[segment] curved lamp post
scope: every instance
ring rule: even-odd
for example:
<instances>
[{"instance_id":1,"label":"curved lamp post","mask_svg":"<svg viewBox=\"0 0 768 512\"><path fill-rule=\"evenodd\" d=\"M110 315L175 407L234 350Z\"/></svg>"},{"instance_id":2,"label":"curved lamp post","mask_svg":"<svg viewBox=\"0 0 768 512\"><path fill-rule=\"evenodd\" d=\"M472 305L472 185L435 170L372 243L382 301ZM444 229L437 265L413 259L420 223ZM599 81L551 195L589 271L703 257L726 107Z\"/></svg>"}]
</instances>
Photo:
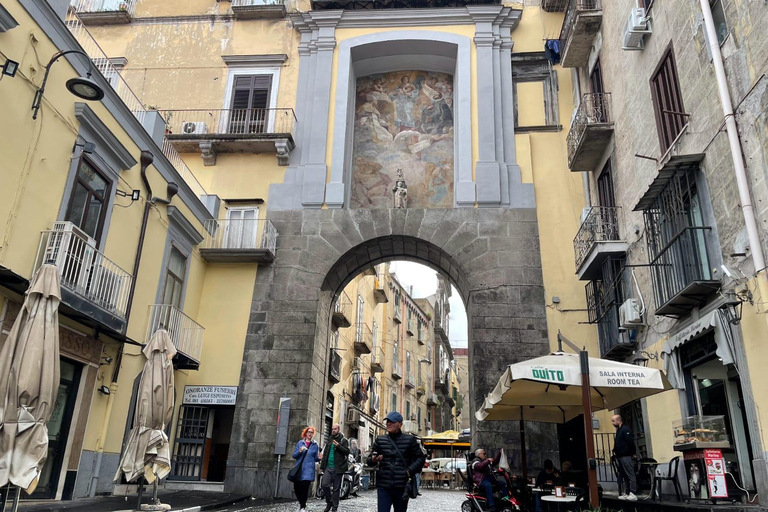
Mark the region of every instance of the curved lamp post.
<instances>
[{"instance_id":1,"label":"curved lamp post","mask_svg":"<svg viewBox=\"0 0 768 512\"><path fill-rule=\"evenodd\" d=\"M32 108L33 114L32 118L36 119L41 105L51 66L61 57L68 54L75 53L82 55L87 58L88 66L88 71L86 77L76 77L71 79L66 82L66 87L71 93L80 98L90 101L96 101L101 100L104 96L104 92L98 84L91 79L92 73L92 62L89 56L85 53L79 50L69 50L56 53L45 67L45 73L43 81L40 87L36 92L33 101Z\"/></svg>"}]
</instances>

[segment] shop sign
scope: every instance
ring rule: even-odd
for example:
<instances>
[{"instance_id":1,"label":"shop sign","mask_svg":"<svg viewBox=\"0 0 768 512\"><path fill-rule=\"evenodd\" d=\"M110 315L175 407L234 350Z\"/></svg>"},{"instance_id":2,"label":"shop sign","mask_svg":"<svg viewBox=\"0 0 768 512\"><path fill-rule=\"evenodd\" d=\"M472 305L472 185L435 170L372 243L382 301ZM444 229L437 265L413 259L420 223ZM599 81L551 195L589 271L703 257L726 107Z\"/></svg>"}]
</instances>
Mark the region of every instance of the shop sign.
<instances>
[{"instance_id":1,"label":"shop sign","mask_svg":"<svg viewBox=\"0 0 768 512\"><path fill-rule=\"evenodd\" d=\"M710 495L711 498L728 498L728 493L725 478L725 462L721 450L708 449L704 451L706 470Z\"/></svg>"},{"instance_id":2,"label":"shop sign","mask_svg":"<svg viewBox=\"0 0 768 512\"><path fill-rule=\"evenodd\" d=\"M238 386L185 386L182 404L185 405L230 405L234 406L236 401Z\"/></svg>"}]
</instances>

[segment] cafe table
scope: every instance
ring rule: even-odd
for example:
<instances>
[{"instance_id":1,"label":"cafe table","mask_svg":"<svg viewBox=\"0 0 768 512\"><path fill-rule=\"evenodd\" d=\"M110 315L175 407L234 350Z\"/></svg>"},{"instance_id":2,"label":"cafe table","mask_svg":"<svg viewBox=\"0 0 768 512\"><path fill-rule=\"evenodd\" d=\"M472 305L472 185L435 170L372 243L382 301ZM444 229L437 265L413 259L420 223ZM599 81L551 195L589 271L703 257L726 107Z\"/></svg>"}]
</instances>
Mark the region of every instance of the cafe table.
<instances>
[{"instance_id":1,"label":"cafe table","mask_svg":"<svg viewBox=\"0 0 768 512\"><path fill-rule=\"evenodd\" d=\"M543 502L547 502L547 507L549 510L549 504L552 503L556 504L557 510L560 511L562 505L576 502L576 496L568 496L558 497L554 495L544 495L540 497Z\"/></svg>"}]
</instances>

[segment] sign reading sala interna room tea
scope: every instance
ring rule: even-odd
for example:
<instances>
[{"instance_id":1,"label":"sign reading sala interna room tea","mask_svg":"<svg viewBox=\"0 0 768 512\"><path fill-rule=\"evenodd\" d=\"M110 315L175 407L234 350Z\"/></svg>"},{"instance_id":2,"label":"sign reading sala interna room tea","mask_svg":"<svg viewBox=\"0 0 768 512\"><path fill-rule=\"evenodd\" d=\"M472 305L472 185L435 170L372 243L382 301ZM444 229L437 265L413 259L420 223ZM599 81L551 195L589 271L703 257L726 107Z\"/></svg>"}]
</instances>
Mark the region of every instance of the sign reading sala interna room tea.
<instances>
[{"instance_id":1,"label":"sign reading sala interna room tea","mask_svg":"<svg viewBox=\"0 0 768 512\"><path fill-rule=\"evenodd\" d=\"M237 394L237 386L185 386L183 400L183 405L235 405Z\"/></svg>"}]
</instances>

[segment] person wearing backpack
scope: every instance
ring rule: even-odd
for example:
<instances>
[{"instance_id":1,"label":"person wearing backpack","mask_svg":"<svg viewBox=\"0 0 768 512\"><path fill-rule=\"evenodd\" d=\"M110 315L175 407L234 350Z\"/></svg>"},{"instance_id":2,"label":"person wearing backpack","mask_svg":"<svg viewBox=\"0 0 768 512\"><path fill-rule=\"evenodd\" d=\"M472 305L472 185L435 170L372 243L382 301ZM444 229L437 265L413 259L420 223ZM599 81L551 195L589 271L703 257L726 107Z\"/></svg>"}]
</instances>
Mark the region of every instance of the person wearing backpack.
<instances>
[{"instance_id":1,"label":"person wearing backpack","mask_svg":"<svg viewBox=\"0 0 768 512\"><path fill-rule=\"evenodd\" d=\"M379 436L374 443L370 454L367 459L367 465L372 466L378 466L377 485L378 512L390 512L394 507L394 512L406 512L409 499L417 496L418 490L415 484L416 475L420 473L425 462L425 456L416 437L402 432L403 416L398 412L392 411L385 418L387 434Z\"/></svg>"},{"instance_id":2,"label":"person wearing backpack","mask_svg":"<svg viewBox=\"0 0 768 512\"><path fill-rule=\"evenodd\" d=\"M289 480L293 481L294 485L294 491L300 504L300 512L306 512L306 506L310 488L315 479L315 464L321 460L322 454L319 449L319 445L313 440L316 431L313 426L306 426L302 432L302 439L298 441L292 456L297 461L289 474Z\"/></svg>"}]
</instances>

